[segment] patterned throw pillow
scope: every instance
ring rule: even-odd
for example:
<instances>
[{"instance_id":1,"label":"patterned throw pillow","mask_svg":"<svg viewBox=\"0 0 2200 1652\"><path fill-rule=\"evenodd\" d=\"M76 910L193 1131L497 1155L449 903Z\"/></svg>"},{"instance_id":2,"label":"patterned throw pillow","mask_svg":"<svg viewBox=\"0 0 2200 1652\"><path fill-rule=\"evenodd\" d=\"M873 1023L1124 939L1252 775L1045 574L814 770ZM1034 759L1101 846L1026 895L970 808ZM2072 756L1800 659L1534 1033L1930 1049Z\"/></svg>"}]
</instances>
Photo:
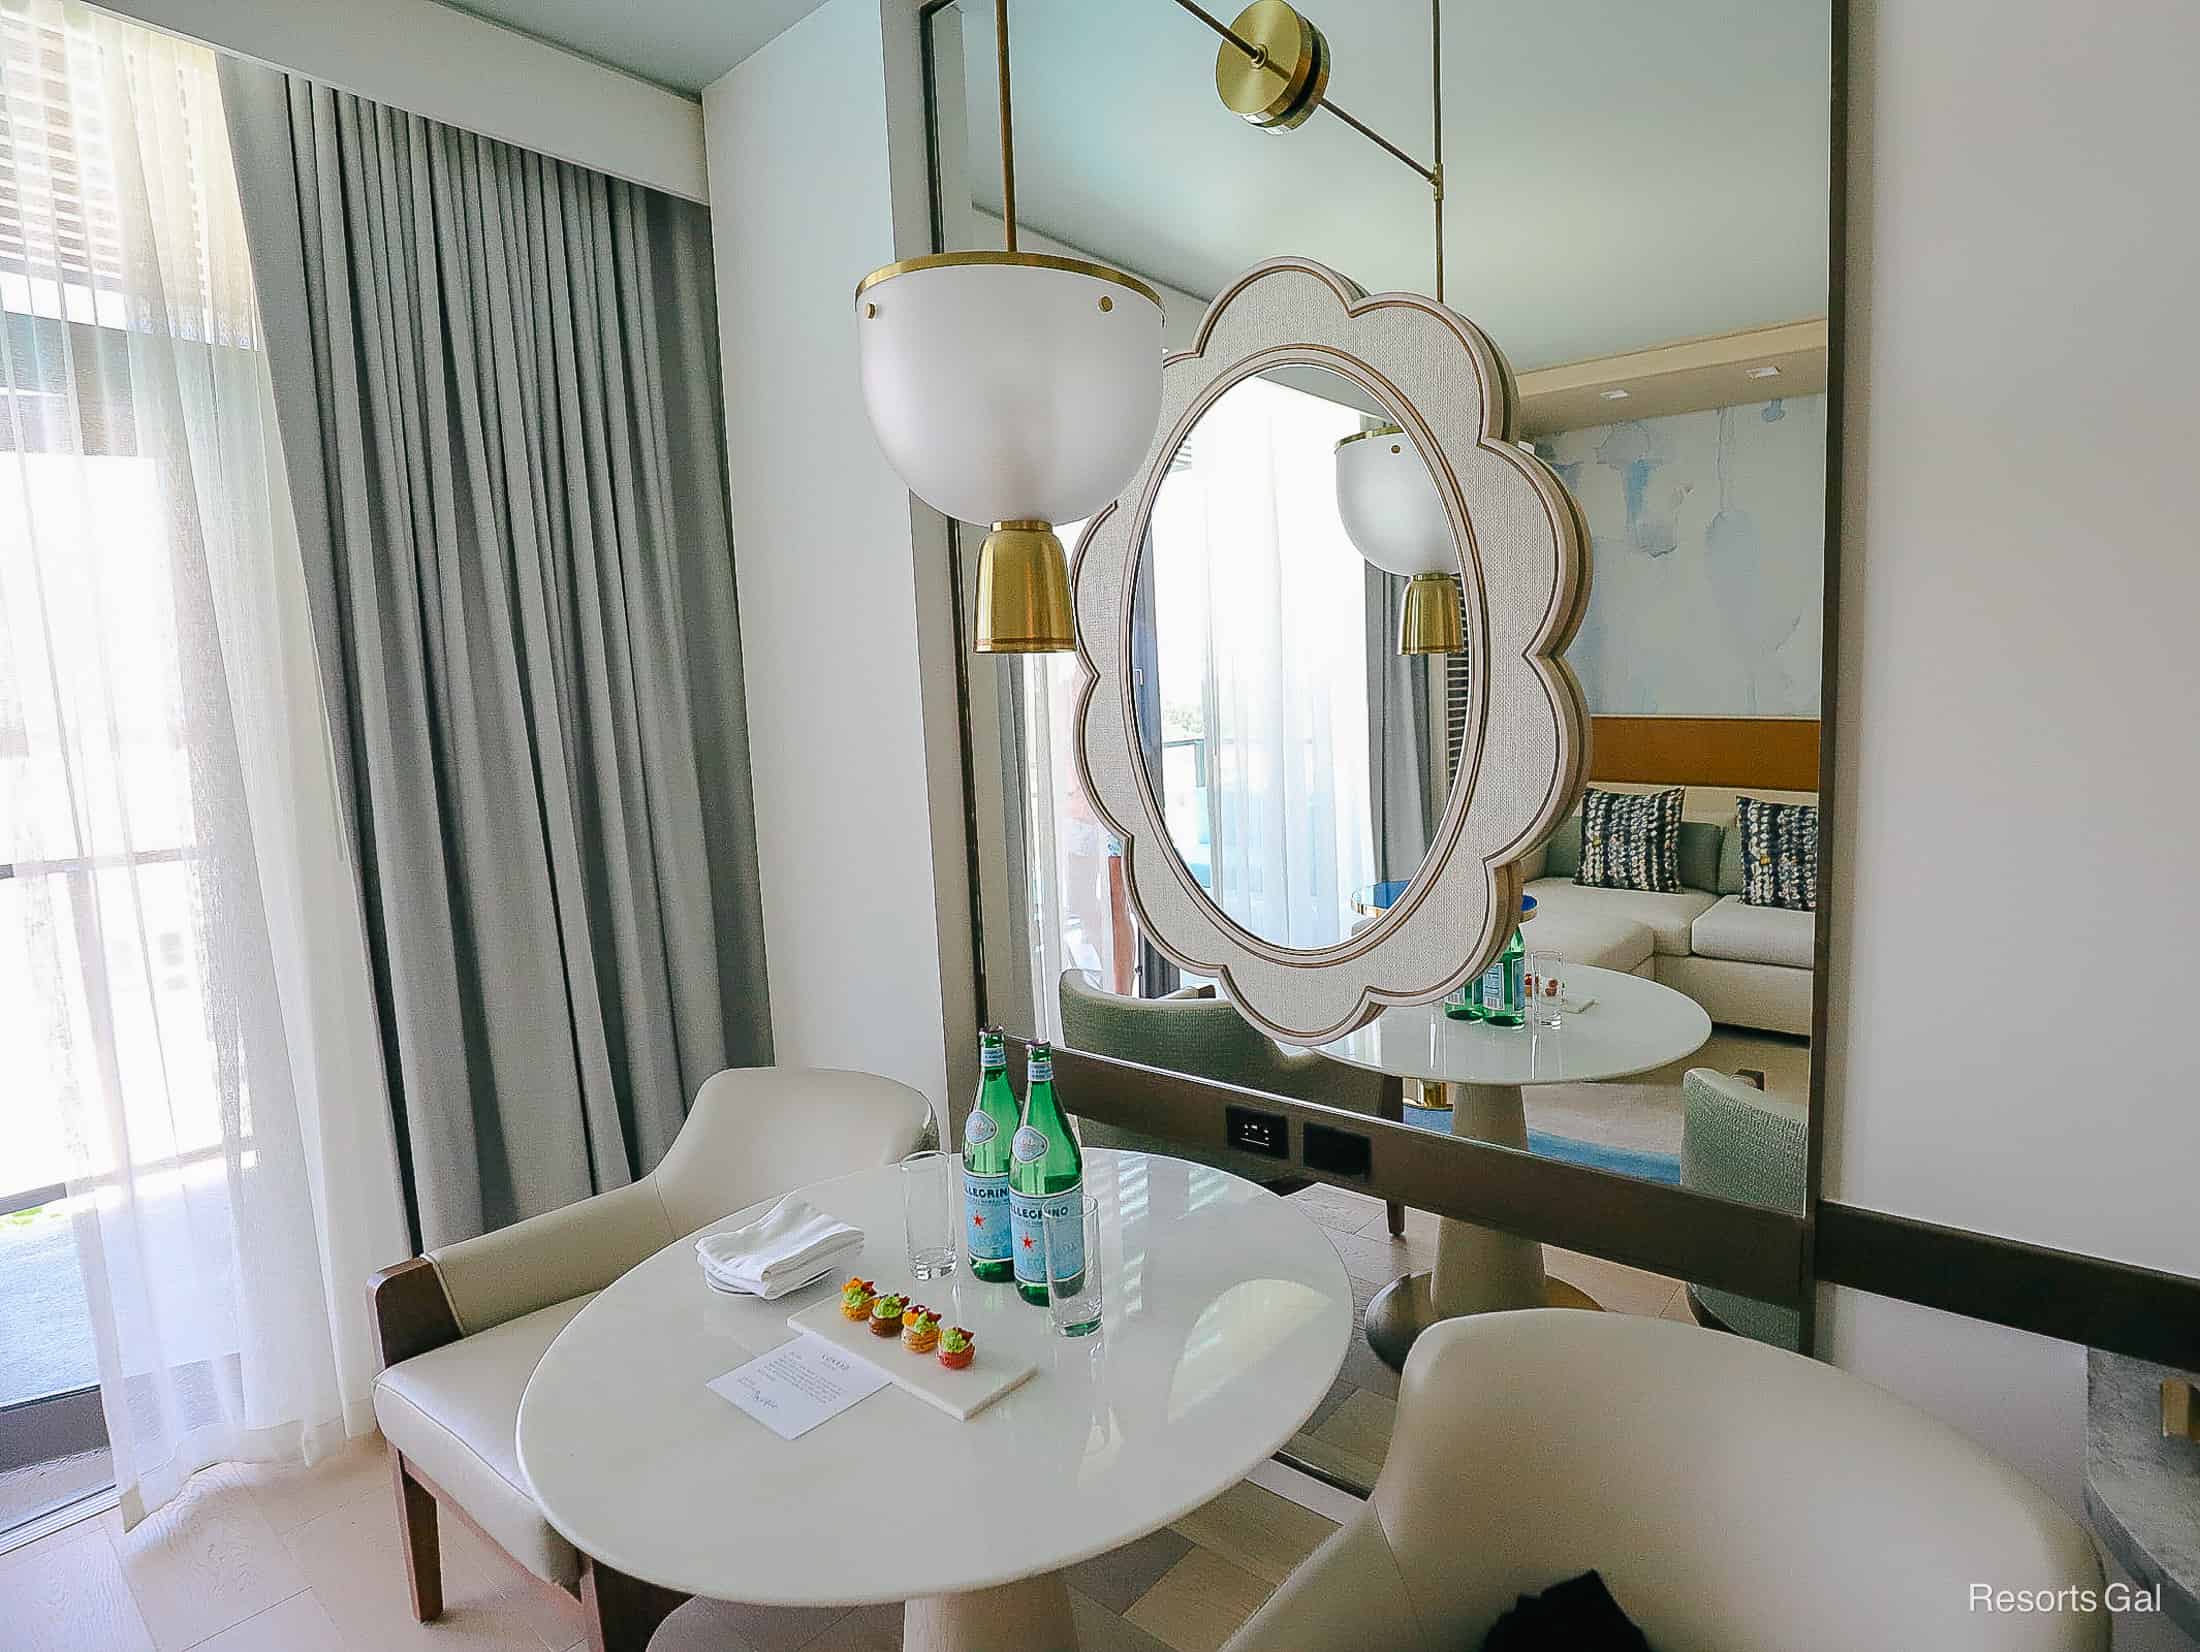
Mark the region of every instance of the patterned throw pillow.
<instances>
[{"instance_id":1,"label":"patterned throw pillow","mask_svg":"<svg viewBox=\"0 0 2200 1652\"><path fill-rule=\"evenodd\" d=\"M1581 857L1573 882L1583 886L1675 893L1679 888L1678 849L1684 794L1680 787L1644 796L1591 789L1583 799Z\"/></svg>"},{"instance_id":2,"label":"patterned throw pillow","mask_svg":"<svg viewBox=\"0 0 2200 1652\"><path fill-rule=\"evenodd\" d=\"M1744 879L1743 897L1746 904L1794 910L1816 909L1818 849L1818 811L1816 806L1773 802L1744 795L1737 799L1738 827L1742 842Z\"/></svg>"}]
</instances>

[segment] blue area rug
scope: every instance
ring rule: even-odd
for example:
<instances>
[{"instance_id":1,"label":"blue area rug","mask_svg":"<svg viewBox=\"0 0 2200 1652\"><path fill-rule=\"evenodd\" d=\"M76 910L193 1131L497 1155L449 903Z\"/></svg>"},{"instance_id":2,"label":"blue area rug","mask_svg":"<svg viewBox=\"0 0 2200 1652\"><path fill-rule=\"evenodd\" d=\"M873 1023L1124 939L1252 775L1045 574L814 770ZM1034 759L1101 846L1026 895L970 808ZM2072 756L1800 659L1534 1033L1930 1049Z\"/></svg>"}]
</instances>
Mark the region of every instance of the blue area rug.
<instances>
[{"instance_id":1,"label":"blue area rug","mask_svg":"<svg viewBox=\"0 0 2200 1652\"><path fill-rule=\"evenodd\" d=\"M1627 1176L1675 1185L1680 1182L1680 1168L1677 1156L1612 1147L1530 1129L1528 1133L1529 1150L1538 1155ZM1435 1134L1450 1135L1451 1113L1410 1107L1405 1110L1405 1122Z\"/></svg>"}]
</instances>

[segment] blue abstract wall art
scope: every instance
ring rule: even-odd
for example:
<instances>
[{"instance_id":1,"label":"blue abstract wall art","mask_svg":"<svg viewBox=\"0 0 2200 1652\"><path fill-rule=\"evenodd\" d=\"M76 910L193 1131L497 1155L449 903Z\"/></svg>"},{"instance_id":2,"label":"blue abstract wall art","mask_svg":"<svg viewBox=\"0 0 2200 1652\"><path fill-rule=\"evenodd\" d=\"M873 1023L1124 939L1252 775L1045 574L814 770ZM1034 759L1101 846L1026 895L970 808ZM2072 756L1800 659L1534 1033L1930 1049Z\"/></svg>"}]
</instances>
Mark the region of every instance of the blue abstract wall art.
<instances>
[{"instance_id":1,"label":"blue abstract wall art","mask_svg":"<svg viewBox=\"0 0 2200 1652\"><path fill-rule=\"evenodd\" d=\"M1592 534L1595 564L1590 607L1568 656L1596 714L1814 717L1819 714L1824 523L1825 397L1812 395L1553 434L1535 444L1583 506Z\"/></svg>"}]
</instances>

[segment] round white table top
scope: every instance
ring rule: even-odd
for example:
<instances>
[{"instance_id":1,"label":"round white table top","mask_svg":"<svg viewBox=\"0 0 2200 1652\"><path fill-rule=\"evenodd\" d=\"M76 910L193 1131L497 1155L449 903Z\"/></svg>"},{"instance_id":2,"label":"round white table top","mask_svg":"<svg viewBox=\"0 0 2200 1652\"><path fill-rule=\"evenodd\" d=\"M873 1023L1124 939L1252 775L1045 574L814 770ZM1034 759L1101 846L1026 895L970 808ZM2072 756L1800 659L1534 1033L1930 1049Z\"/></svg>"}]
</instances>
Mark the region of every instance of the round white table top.
<instances>
[{"instance_id":1,"label":"round white table top","mask_svg":"<svg viewBox=\"0 0 2200 1652\"><path fill-rule=\"evenodd\" d=\"M1644 1072L1691 1055L1708 1040L1713 1026L1703 1007L1682 993L1642 977L1592 966L1566 965L1564 978L1568 997L1594 999L1588 1010L1564 1016L1560 1029L1496 1027L1444 1015L1441 1003L1392 1007L1352 1034L1318 1047L1320 1053L1349 1064L1417 1080L1513 1086L1606 1081Z\"/></svg>"},{"instance_id":2,"label":"round white table top","mask_svg":"<svg viewBox=\"0 0 2200 1652\"><path fill-rule=\"evenodd\" d=\"M1086 1152L1086 1189L1101 1202L1104 1317L1100 1334L1072 1340L1053 1335L1049 1313L959 1267L952 1279L913 1284L905 1262L899 1172L891 1165L803 1188L810 1203L866 1231L862 1262L772 1303L715 1293L704 1284L689 1238L674 1243L601 1292L552 1343L524 1392L517 1425L519 1461L550 1524L591 1557L634 1577L701 1596L766 1605L858 1605L975 1590L1052 1572L1156 1530L1225 1491L1288 1440L1336 1378L1352 1331L1353 1297L1342 1263L1317 1226L1281 1198L1229 1173L1162 1156L1094 1149ZM1038 1367L1027 1381L965 1423L890 1385L792 1441L782 1440L704 1385L791 1338L787 1316L834 1296L848 1271L909 1291L976 1335L981 1353L1010 1351ZM710 1227L736 1227L756 1213L742 1212Z\"/></svg>"}]
</instances>

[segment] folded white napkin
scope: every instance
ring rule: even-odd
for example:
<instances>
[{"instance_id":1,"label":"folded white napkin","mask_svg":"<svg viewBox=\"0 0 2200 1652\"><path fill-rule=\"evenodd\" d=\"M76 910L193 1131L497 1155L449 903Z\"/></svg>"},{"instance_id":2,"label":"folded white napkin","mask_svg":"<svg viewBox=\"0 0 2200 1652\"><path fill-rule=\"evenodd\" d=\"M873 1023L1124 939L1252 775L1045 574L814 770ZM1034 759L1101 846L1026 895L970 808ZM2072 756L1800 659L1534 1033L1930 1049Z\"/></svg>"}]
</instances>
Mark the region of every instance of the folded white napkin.
<instances>
[{"instance_id":1,"label":"folded white napkin","mask_svg":"<svg viewBox=\"0 0 2200 1652\"><path fill-rule=\"evenodd\" d=\"M844 1253L851 1255L862 1248L863 1231L830 1217L791 1194L755 1222L741 1228L704 1235L696 1243L697 1253L709 1282L723 1289L740 1291L769 1300L808 1283L827 1272Z\"/></svg>"}]
</instances>

